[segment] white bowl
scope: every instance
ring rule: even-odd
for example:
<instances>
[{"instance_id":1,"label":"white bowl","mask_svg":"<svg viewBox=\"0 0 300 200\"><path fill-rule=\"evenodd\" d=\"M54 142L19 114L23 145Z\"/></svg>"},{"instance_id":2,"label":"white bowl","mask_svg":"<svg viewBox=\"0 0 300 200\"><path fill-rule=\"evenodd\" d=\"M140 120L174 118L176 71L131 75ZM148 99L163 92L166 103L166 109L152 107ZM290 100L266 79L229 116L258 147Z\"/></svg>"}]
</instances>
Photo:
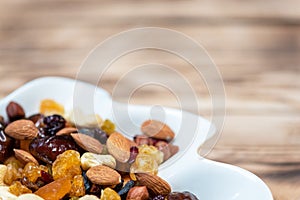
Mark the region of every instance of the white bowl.
<instances>
[{"instance_id":1,"label":"white bowl","mask_svg":"<svg viewBox=\"0 0 300 200\"><path fill-rule=\"evenodd\" d=\"M183 135L178 134L175 138L174 143L180 146L180 152L173 157L161 166L159 170L159 175L170 183L174 191L189 191L197 195L199 199L204 200L273 200L272 195L270 191L263 181L253 174L238 167L233 166L208 160L199 156L197 152L198 147L214 134L214 128L212 124L200 116L174 109L164 107L163 110L165 114L163 117L157 116L155 118L162 120L170 126L175 132L179 132L182 120L184 118L192 122L197 122L199 126L196 130L190 126L185 126L185 131L192 134ZM105 90L89 84L65 78L57 77L47 77L34 80L24 85L0 101L0 115L6 116L5 107L11 100L16 101L22 105L27 115L37 113L39 104L42 99L49 98L53 99L64 105L67 110L73 109L73 105L82 109L86 107L95 112L104 118L108 118L116 122L120 131L130 137L140 133L139 127L141 123L151 117L151 106L146 106L126 105L112 101L111 97ZM88 94L93 94L93 106L88 98L82 98L78 101L74 102L74 88L82 90Z\"/></svg>"}]
</instances>

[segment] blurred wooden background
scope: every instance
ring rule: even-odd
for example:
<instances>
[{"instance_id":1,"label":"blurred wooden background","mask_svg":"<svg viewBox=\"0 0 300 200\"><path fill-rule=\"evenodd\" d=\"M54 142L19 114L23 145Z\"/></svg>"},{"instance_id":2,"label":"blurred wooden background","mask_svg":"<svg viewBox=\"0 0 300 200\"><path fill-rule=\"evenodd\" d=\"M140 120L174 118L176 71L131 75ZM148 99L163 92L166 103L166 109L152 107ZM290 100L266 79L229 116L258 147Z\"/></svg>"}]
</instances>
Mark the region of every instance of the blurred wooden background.
<instances>
[{"instance_id":1,"label":"blurred wooden background","mask_svg":"<svg viewBox=\"0 0 300 200\"><path fill-rule=\"evenodd\" d=\"M135 1L57 0L34 1L30 0L0 0L0 97L3 97L29 80L42 76L57 75L75 78L82 61L96 45L111 35L136 27L155 26L173 29L188 35L203 45L218 66L223 77L227 96L227 116L222 136L208 158L240 166L255 173L263 179L271 189L276 200L293 200L300 199L300 59L300 0L267 0L263 1L215 0ZM209 95L199 77L195 77L186 64L173 56L159 52L149 51L127 56L114 63L111 71L107 73L100 85L111 92L117 80L128 70L137 65L152 62L162 63L174 67L186 77L199 92L201 107L200 113L208 118L210 114ZM170 92L158 87L146 87L139 90L132 98L132 103L157 104L177 107L177 102ZM89 81L94 78L92 70L83 80ZM119 96L119 100L126 100L126 96Z\"/></svg>"}]
</instances>

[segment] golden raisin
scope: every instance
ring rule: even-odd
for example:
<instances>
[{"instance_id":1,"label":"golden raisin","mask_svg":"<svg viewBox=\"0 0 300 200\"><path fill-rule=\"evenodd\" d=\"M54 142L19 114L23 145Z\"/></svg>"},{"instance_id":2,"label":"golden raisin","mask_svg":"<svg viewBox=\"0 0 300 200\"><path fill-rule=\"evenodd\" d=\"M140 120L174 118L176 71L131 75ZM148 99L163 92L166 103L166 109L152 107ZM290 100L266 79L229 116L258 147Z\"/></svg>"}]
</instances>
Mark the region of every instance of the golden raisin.
<instances>
[{"instance_id":1,"label":"golden raisin","mask_svg":"<svg viewBox=\"0 0 300 200\"><path fill-rule=\"evenodd\" d=\"M101 129L107 133L109 135L114 132L115 132L115 124L108 119L106 119L103 123L101 127Z\"/></svg>"},{"instance_id":2,"label":"golden raisin","mask_svg":"<svg viewBox=\"0 0 300 200\"><path fill-rule=\"evenodd\" d=\"M15 181L9 188L9 192L17 196L22 195L20 194L32 193L32 191L26 187L27 186L22 185L20 181Z\"/></svg>"},{"instance_id":3,"label":"golden raisin","mask_svg":"<svg viewBox=\"0 0 300 200\"><path fill-rule=\"evenodd\" d=\"M74 176L74 177L72 181L72 185L70 193L71 198L72 197L80 197L85 195L85 192L84 179L82 175L78 175Z\"/></svg>"},{"instance_id":4,"label":"golden raisin","mask_svg":"<svg viewBox=\"0 0 300 200\"><path fill-rule=\"evenodd\" d=\"M136 158L135 162L131 165L130 170L130 177L134 180L136 180L134 173L148 173L156 175L158 171L158 166L157 162L153 158L151 155L143 154L138 154L138 155Z\"/></svg>"},{"instance_id":5,"label":"golden raisin","mask_svg":"<svg viewBox=\"0 0 300 200\"><path fill-rule=\"evenodd\" d=\"M118 194L117 192L116 192L112 189L108 187L106 188L102 191L102 192L100 200L121 200L121 198Z\"/></svg>"},{"instance_id":6,"label":"golden raisin","mask_svg":"<svg viewBox=\"0 0 300 200\"><path fill-rule=\"evenodd\" d=\"M12 156L8 158L4 163L5 165L12 164L14 168L15 167L17 169L25 167L24 166L23 162L22 164L18 159L15 158L17 157Z\"/></svg>"},{"instance_id":7,"label":"golden raisin","mask_svg":"<svg viewBox=\"0 0 300 200\"><path fill-rule=\"evenodd\" d=\"M138 147L139 151L139 154L143 154L151 156L155 161L156 159L156 161L158 165L162 163L163 161L164 154L160 151L154 146L143 144L145 145L142 145Z\"/></svg>"},{"instance_id":8,"label":"golden raisin","mask_svg":"<svg viewBox=\"0 0 300 200\"><path fill-rule=\"evenodd\" d=\"M62 199L65 195L69 193L71 189L71 183L70 179L66 178L61 178L46 185L42 187L35 192L35 194L45 199L46 200L58 200Z\"/></svg>"},{"instance_id":9,"label":"golden raisin","mask_svg":"<svg viewBox=\"0 0 300 200\"><path fill-rule=\"evenodd\" d=\"M81 175L81 167L80 155L77 151L73 150L68 150L58 156L54 162L52 168L52 173L54 180L57 180L64 177L71 179L76 175Z\"/></svg>"},{"instance_id":10,"label":"golden raisin","mask_svg":"<svg viewBox=\"0 0 300 200\"><path fill-rule=\"evenodd\" d=\"M21 178L22 176L21 172L21 168L17 169L13 164L9 164L8 163L6 172L4 176L4 180L3 180L5 184L10 185L15 181Z\"/></svg>"},{"instance_id":11,"label":"golden raisin","mask_svg":"<svg viewBox=\"0 0 300 200\"><path fill-rule=\"evenodd\" d=\"M46 100L42 100L40 104L40 113L45 114L43 115L47 115L58 114L63 115L65 111L64 112L64 107L62 105L51 99L44 99Z\"/></svg>"},{"instance_id":12,"label":"golden raisin","mask_svg":"<svg viewBox=\"0 0 300 200\"><path fill-rule=\"evenodd\" d=\"M32 162L30 162L26 164L23 170L22 176L25 177L27 177L29 181L33 182L34 183L35 183L39 176L40 178L41 174L40 171L41 171L38 165Z\"/></svg>"}]
</instances>

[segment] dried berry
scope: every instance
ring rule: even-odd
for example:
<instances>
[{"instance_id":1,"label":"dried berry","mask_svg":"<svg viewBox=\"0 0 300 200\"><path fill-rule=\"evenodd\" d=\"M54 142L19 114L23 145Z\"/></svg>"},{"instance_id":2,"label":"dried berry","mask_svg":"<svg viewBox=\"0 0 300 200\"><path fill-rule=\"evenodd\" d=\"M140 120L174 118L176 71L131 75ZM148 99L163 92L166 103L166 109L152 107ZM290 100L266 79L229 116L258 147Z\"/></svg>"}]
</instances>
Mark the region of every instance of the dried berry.
<instances>
[{"instance_id":1,"label":"dried berry","mask_svg":"<svg viewBox=\"0 0 300 200\"><path fill-rule=\"evenodd\" d=\"M17 196L22 195L20 194L32 193L32 191L25 186L20 183L22 182L16 181L9 187L9 191L13 194Z\"/></svg>"},{"instance_id":2,"label":"dried berry","mask_svg":"<svg viewBox=\"0 0 300 200\"><path fill-rule=\"evenodd\" d=\"M160 195L155 196L152 200L164 200L165 199L164 196Z\"/></svg>"},{"instance_id":3,"label":"dried berry","mask_svg":"<svg viewBox=\"0 0 300 200\"><path fill-rule=\"evenodd\" d=\"M64 113L64 107L62 105L51 99L44 99L46 100L42 100L40 104L40 112L43 114L48 115L55 114L59 114L63 115Z\"/></svg>"},{"instance_id":4,"label":"dried berry","mask_svg":"<svg viewBox=\"0 0 300 200\"><path fill-rule=\"evenodd\" d=\"M21 173L18 168L16 168L11 164L7 164L7 170L4 176L4 180L3 180L5 184L10 185L15 181L18 180L22 177Z\"/></svg>"},{"instance_id":5,"label":"dried berry","mask_svg":"<svg viewBox=\"0 0 300 200\"><path fill-rule=\"evenodd\" d=\"M136 146L132 146L130 149L130 157L128 161L129 165L130 164L134 163L137 156L139 152L139 150Z\"/></svg>"},{"instance_id":6,"label":"dried berry","mask_svg":"<svg viewBox=\"0 0 300 200\"><path fill-rule=\"evenodd\" d=\"M43 128L48 135L54 135L60 130L65 127L66 120L61 116L56 114L55 115L51 115L46 117L43 119L44 127L45 128Z\"/></svg>"},{"instance_id":7,"label":"dried berry","mask_svg":"<svg viewBox=\"0 0 300 200\"><path fill-rule=\"evenodd\" d=\"M112 189L108 187L104 189L101 195L101 196L100 200L121 200L121 198L118 193L117 193Z\"/></svg>"},{"instance_id":8,"label":"dried berry","mask_svg":"<svg viewBox=\"0 0 300 200\"><path fill-rule=\"evenodd\" d=\"M28 188L33 191L35 191L39 189L39 186L35 183L31 182L27 177L22 177L21 181L22 185L26 186Z\"/></svg>"},{"instance_id":9,"label":"dried berry","mask_svg":"<svg viewBox=\"0 0 300 200\"><path fill-rule=\"evenodd\" d=\"M74 176L74 177L72 181L72 185L70 193L71 198L72 197L80 197L85 195L85 191L84 180L82 175L78 175Z\"/></svg>"},{"instance_id":10,"label":"dried berry","mask_svg":"<svg viewBox=\"0 0 300 200\"><path fill-rule=\"evenodd\" d=\"M115 124L108 119L106 119L103 123L101 127L101 129L109 135L114 132L115 132Z\"/></svg>"},{"instance_id":11,"label":"dried berry","mask_svg":"<svg viewBox=\"0 0 300 200\"><path fill-rule=\"evenodd\" d=\"M75 143L71 137L69 136L53 136L51 137L37 138L33 140L30 144L29 149L31 154L38 159L48 164L52 164L58 155L66 151L67 150L76 150L78 149Z\"/></svg>"},{"instance_id":12,"label":"dried berry","mask_svg":"<svg viewBox=\"0 0 300 200\"><path fill-rule=\"evenodd\" d=\"M41 172L41 181L42 181L47 184L54 181L53 177L51 176L53 175L51 175L47 172L43 170L41 170L40 174Z\"/></svg>"},{"instance_id":13,"label":"dried berry","mask_svg":"<svg viewBox=\"0 0 300 200\"><path fill-rule=\"evenodd\" d=\"M181 193L177 192L173 192L171 193L167 196L167 199L170 200L198 200L198 198L193 194L189 192L183 192Z\"/></svg>"},{"instance_id":14,"label":"dried berry","mask_svg":"<svg viewBox=\"0 0 300 200\"><path fill-rule=\"evenodd\" d=\"M4 131L5 127L5 125L4 120L2 116L0 116L0 142L5 142L6 140L6 136Z\"/></svg>"},{"instance_id":15,"label":"dried berry","mask_svg":"<svg viewBox=\"0 0 300 200\"><path fill-rule=\"evenodd\" d=\"M7 158L13 154L13 150L15 142L15 140L10 137L6 135L5 136L5 141L0 141L0 162L3 163ZM3 134L4 136L4 132L2 132ZM1 128L0 131L1 133Z\"/></svg>"},{"instance_id":16,"label":"dried berry","mask_svg":"<svg viewBox=\"0 0 300 200\"><path fill-rule=\"evenodd\" d=\"M10 122L17 120L22 119L25 117L25 113L22 107L18 103L14 102L10 102L6 108L7 115L9 119Z\"/></svg>"},{"instance_id":17,"label":"dried berry","mask_svg":"<svg viewBox=\"0 0 300 200\"><path fill-rule=\"evenodd\" d=\"M63 153L59 155L55 161L52 166L52 172L54 180L58 180L58 179L66 177L70 179L77 175L81 175L82 173L80 165L81 165L80 159L80 155L77 151L73 150L68 150Z\"/></svg>"}]
</instances>

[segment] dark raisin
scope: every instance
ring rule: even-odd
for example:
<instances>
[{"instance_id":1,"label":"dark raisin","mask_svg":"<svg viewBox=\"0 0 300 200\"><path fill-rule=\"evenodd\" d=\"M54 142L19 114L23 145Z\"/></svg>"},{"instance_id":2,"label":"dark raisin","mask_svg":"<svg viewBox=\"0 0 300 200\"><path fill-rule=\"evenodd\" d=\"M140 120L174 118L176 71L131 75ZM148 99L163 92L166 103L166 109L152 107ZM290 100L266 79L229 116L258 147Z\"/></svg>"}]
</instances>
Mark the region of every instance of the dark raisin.
<instances>
[{"instance_id":1,"label":"dark raisin","mask_svg":"<svg viewBox=\"0 0 300 200\"><path fill-rule=\"evenodd\" d=\"M43 182L47 184L52 182L53 180L54 182L53 178L49 173L42 170L41 171L41 179Z\"/></svg>"},{"instance_id":2,"label":"dark raisin","mask_svg":"<svg viewBox=\"0 0 300 200\"><path fill-rule=\"evenodd\" d=\"M2 162L2 163L9 157L13 154L14 144L15 146L15 140L4 134L4 131L3 134L5 138L5 140L4 141L0 141L0 162Z\"/></svg>"},{"instance_id":3,"label":"dark raisin","mask_svg":"<svg viewBox=\"0 0 300 200\"><path fill-rule=\"evenodd\" d=\"M198 200L198 198L193 194L189 192L185 192L179 193L181 192L173 192L171 193L167 196L167 198L169 200Z\"/></svg>"},{"instance_id":4,"label":"dark raisin","mask_svg":"<svg viewBox=\"0 0 300 200\"><path fill-rule=\"evenodd\" d=\"M137 156L139 152L138 148L136 146L132 146L130 149L130 157L128 161L129 165L130 164L134 163Z\"/></svg>"},{"instance_id":5,"label":"dark raisin","mask_svg":"<svg viewBox=\"0 0 300 200\"><path fill-rule=\"evenodd\" d=\"M127 195L127 194L131 188L135 185L135 182L131 180L129 181L125 184L125 185L118 193L122 198Z\"/></svg>"},{"instance_id":6,"label":"dark raisin","mask_svg":"<svg viewBox=\"0 0 300 200\"><path fill-rule=\"evenodd\" d=\"M26 177L25 176L21 178L21 181L22 185L23 185L32 190L33 191L35 191L39 189L39 186L36 184L32 182Z\"/></svg>"},{"instance_id":7,"label":"dark raisin","mask_svg":"<svg viewBox=\"0 0 300 200\"><path fill-rule=\"evenodd\" d=\"M165 199L164 196L160 195L156 196L151 200L164 200Z\"/></svg>"},{"instance_id":8,"label":"dark raisin","mask_svg":"<svg viewBox=\"0 0 300 200\"><path fill-rule=\"evenodd\" d=\"M92 184L91 188L90 189L89 193L97 196L101 196L101 192L102 188L100 185Z\"/></svg>"},{"instance_id":9,"label":"dark raisin","mask_svg":"<svg viewBox=\"0 0 300 200\"><path fill-rule=\"evenodd\" d=\"M50 136L52 137L46 136L48 137L40 138L36 138L30 143L29 148L31 154L38 159L48 164L52 164L56 159L57 156L67 150L78 150L78 149L75 143L71 137L72 136Z\"/></svg>"},{"instance_id":10,"label":"dark raisin","mask_svg":"<svg viewBox=\"0 0 300 200\"><path fill-rule=\"evenodd\" d=\"M4 120L1 120L0 118L0 142L5 142L6 140L6 136L4 132L5 126ZM1 115L0 117L2 117Z\"/></svg>"},{"instance_id":11,"label":"dark raisin","mask_svg":"<svg viewBox=\"0 0 300 200\"><path fill-rule=\"evenodd\" d=\"M64 128L65 126L66 121L62 116L55 114L50 116L44 117L43 122L44 126L43 128L48 135L54 135L60 130Z\"/></svg>"},{"instance_id":12,"label":"dark raisin","mask_svg":"<svg viewBox=\"0 0 300 200\"><path fill-rule=\"evenodd\" d=\"M15 102L10 102L6 108L7 115L9 119L10 122L15 121L21 119L23 119L25 117L25 113L23 108L22 107L22 106Z\"/></svg>"}]
</instances>

